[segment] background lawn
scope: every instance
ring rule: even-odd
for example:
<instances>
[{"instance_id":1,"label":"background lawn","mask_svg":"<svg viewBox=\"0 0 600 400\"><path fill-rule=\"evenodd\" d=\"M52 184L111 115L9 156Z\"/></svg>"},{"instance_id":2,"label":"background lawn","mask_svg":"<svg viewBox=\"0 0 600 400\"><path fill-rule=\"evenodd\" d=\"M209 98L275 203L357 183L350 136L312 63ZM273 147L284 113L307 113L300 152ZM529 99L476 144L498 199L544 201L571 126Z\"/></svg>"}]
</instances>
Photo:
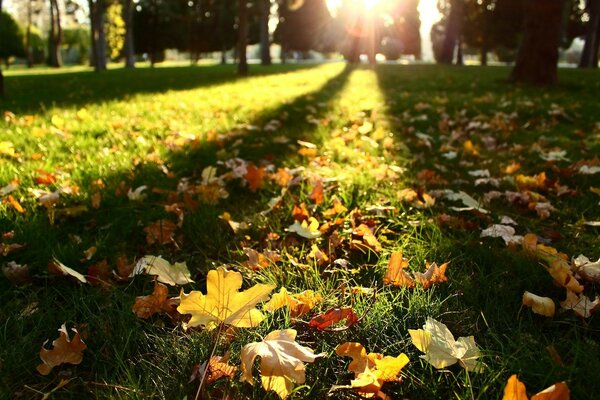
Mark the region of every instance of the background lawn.
<instances>
[{"instance_id":1,"label":"background lawn","mask_svg":"<svg viewBox=\"0 0 600 400\"><path fill-rule=\"evenodd\" d=\"M334 355L336 346L347 341L361 342L370 351L396 356L404 351L410 359L401 383L386 383L382 390L393 398L424 399L500 399L507 378L516 372L533 394L558 381L567 381L574 399L587 399L600 392L600 381L593 378L600 367L600 323L597 315L585 319L559 307L566 291L554 283L543 262L517 245L506 246L501 238L480 238L481 231L505 217L513 218L517 235L537 234L538 241L574 257L583 254L593 260L600 258L600 229L584 222L600 220L599 174L578 174L581 165L600 165L600 72L562 69L558 88L542 89L505 84L509 69L499 68L382 65L371 69L329 63L324 65L252 67L252 77L236 79L234 66L170 67L166 68L6 76L7 98L0 102L0 189L0 265L15 262L29 267L30 281L21 287L0 276L0 398L41 398L65 379L71 379L50 398L194 398L199 382L187 383L195 365L208 359L216 340L216 355L231 350L231 362L238 365L240 348L276 329L296 328L300 343L326 355L307 367L307 384L298 387L292 398L325 398L332 385L348 385L354 374L347 372L349 359ZM325 298L310 314L293 320L285 309L271 313L259 328L234 330L220 337L201 329L183 331L179 319L160 314L141 320L131 310L136 297L152 293L153 277L117 278L144 255L160 255L172 262L186 261L195 281L183 290L205 290L206 272L223 264L244 274L244 288L264 282L286 287L291 294L313 289ZM445 323L456 337L473 335L482 352L483 373L468 372L457 365L438 371L418 357L422 354L412 344L407 329L420 329L428 316ZM43 377L36 370L41 344L55 339L63 322L78 329L87 345L81 365L62 365ZM426 262L448 263L448 282L427 289L387 286L382 283L392 253L401 250L409 262L408 271L424 271ZM329 307L350 307L362 318L356 326L333 332L310 329L305 322ZM266 395L258 380L254 385L223 379L207 385L205 395L213 398L227 393L234 398L277 398L273 392ZM309 215L331 226L318 240L308 240L285 230L294 222L293 207L304 203ZM535 314L520 302L525 290L553 299L558 309L554 319ZM48 264L54 259L95 279L93 286L50 274ZM465 191L489 213L455 210L463 204L449 200L446 190ZM427 207L402 197L401 190L412 188L435 197L435 204ZM369 225L381 249L355 235L359 224ZM261 171L255 181L231 167L249 164ZM212 165L225 184L213 186L205 174ZM585 281L585 294L594 299L598 285ZM233 232L224 213L247 227ZM249 248L265 254L259 263L249 261ZM331 398L357 398L353 391L339 390ZM527 200L509 201L506 191L529 196ZM146 184L142 200L126 194ZM327 216L336 199L347 209ZM323 202L316 200L315 185L324 185ZM282 197L273 211L265 212L276 195ZM294 176L290 185L277 183L283 175ZM170 295L178 297L180 288L170 287Z\"/></svg>"}]
</instances>

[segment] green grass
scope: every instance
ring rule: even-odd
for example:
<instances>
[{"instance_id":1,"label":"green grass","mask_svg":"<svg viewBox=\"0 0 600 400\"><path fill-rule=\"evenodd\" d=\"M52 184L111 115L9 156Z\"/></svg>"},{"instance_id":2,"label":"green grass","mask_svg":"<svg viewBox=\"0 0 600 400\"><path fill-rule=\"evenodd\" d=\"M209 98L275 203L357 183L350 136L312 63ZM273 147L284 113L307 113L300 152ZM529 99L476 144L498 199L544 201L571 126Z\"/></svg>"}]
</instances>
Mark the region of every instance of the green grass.
<instances>
[{"instance_id":1,"label":"green grass","mask_svg":"<svg viewBox=\"0 0 600 400\"><path fill-rule=\"evenodd\" d=\"M253 67L253 77L236 79L234 66L171 67L130 71L113 69L102 74L80 71L35 75L14 72L5 77L8 96L0 105L5 114L0 140L14 145L16 156L0 155L0 188L17 179L20 187L11 195L26 209L21 215L6 201L0 201L0 233L15 232L1 242L24 244L24 249L0 258L0 265L12 260L29 266L33 282L21 288L0 277L0 398L40 398L64 379L73 379L50 398L194 398L198 383L187 383L194 365L206 361L215 342L214 333L198 330L186 332L164 315L141 321L130 311L136 296L151 294L154 283L148 276L108 287L83 285L49 275L47 265L54 257L84 275L90 265L106 259L112 269L122 256L131 261L147 254L161 255L170 261L186 261L196 282L185 289L203 290L207 271L224 264L243 272L246 288L256 283L273 283L294 293L312 288L326 299L304 320L333 306L351 306L363 318L358 325L341 332L318 332L278 310L256 329L237 330L232 342L218 341L217 355L229 349L236 364L242 347L275 329L295 328L301 343L328 355L307 366L307 381L292 398L325 398L332 385L349 385L348 359L335 356L335 347L346 341L362 342L369 352L410 356L401 383L387 383L382 390L393 398L426 399L499 399L508 376L517 372L532 394L560 380L567 381L574 399L586 399L600 392L600 383L591 378L600 367L600 327L596 314L585 321L564 310L549 320L521 307L523 290L562 301L565 295L538 262L519 248L506 247L500 239L480 238L480 231L506 215L518 221L517 234L536 233L545 242L570 256L600 257L598 229L583 225L583 221L599 220L598 197L589 187L599 187L597 175L570 174L568 165L600 155L600 76L597 71L561 70L561 85L550 90L505 84L506 68L448 68L436 66L378 66L376 70L330 65ZM228 170L220 163L233 157L290 168L303 167L302 180L285 194L280 208L261 214L282 188L270 181L254 193L237 179L227 184L228 197L215 204L202 203L200 194L191 194L199 208L186 208L174 244L148 245L144 228L160 219L178 220L164 205L184 202L177 189L182 182L197 183L205 166L217 166L219 174ZM422 209L400 202L396 193L402 188L421 188L427 191L463 190L479 200L492 186L474 186L469 171L485 168L497 177L512 160L521 163L521 175L544 173L575 191L559 197L553 188L541 190L556 209L547 219L540 219L535 212L499 199L484 205L490 215L453 211L453 203L439 197L432 208ZM418 358L420 353L411 343L408 329L420 328L428 316L444 322L456 336L473 336L483 351L484 373L467 373L457 365L439 372ZM325 180L325 202L310 208L321 221L335 194L349 210L337 230L346 242L330 255L330 262L319 266L308 255L313 243L327 250L328 237L311 242L284 231L293 221L291 209L296 204L314 205L309 196L314 178ZM426 291L382 286L390 253L402 249L413 271L422 271L425 261L449 262L448 282ZM88 347L81 365L57 367L47 378L36 373L41 343L55 339L61 323L78 326ZM234 398L277 398L260 387L234 381L217 381L207 387L209 395L224 391ZM378 254L350 247L352 224L358 221L370 223L384 249ZM282 260L256 272L244 267L246 248L279 250ZM77 187L49 210L39 205L30 188L53 190L66 186ZM539 157L539 150L564 149L570 161L546 162ZM218 217L225 212L251 226L236 234ZM297 139L317 144L318 158L299 156ZM131 202L122 191L147 184L147 199ZM352 295L347 288L377 286L377 296ZM426 181L418 176L423 169L433 169L446 183ZM59 179L49 187L34 182L43 170ZM504 179L496 190L517 190L513 180ZM462 150L467 139L480 150L477 156ZM562 358L562 365L555 363L547 349L551 345ZM98 250L88 262L82 253L93 245ZM331 398L357 398L353 393L338 391ZM272 119L282 123L278 130L263 129ZM439 223L443 213L454 217L455 224ZM452 149L458 154L452 161L441 156ZM102 197L98 209L91 205L96 192ZM470 122L488 123L490 128L468 127ZM429 148L416 133L431 135ZM365 122L373 124L373 130L357 131ZM280 234L281 240L267 240L270 232ZM585 285L589 296L598 290L592 285ZM64 212L80 206L75 216ZM494 139L498 147L485 148ZM347 266L331 261L346 260Z\"/></svg>"}]
</instances>

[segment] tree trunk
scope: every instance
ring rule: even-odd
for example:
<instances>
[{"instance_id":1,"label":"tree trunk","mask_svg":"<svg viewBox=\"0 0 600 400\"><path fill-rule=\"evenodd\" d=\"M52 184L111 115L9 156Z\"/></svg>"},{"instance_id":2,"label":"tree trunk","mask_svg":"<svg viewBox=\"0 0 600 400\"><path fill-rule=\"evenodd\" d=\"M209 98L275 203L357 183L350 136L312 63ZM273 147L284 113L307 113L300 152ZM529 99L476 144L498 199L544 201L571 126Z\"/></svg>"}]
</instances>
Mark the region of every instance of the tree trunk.
<instances>
[{"instance_id":1,"label":"tree trunk","mask_svg":"<svg viewBox=\"0 0 600 400\"><path fill-rule=\"evenodd\" d=\"M238 55L239 59L238 66L238 74L242 76L248 76L247 50L248 18L247 0L238 0Z\"/></svg>"},{"instance_id":2,"label":"tree trunk","mask_svg":"<svg viewBox=\"0 0 600 400\"><path fill-rule=\"evenodd\" d=\"M133 0L123 0L122 17L125 23L124 53L125 57L125 68L135 68L135 52L134 48L133 25Z\"/></svg>"},{"instance_id":3,"label":"tree trunk","mask_svg":"<svg viewBox=\"0 0 600 400\"><path fill-rule=\"evenodd\" d=\"M456 54L456 65L460 65L460 66L464 65L463 48L462 40L459 38L456 45L457 49Z\"/></svg>"},{"instance_id":4,"label":"tree trunk","mask_svg":"<svg viewBox=\"0 0 600 400\"><path fill-rule=\"evenodd\" d=\"M550 85L558 82L557 66L559 54L558 49L560 41L562 17L564 0L527 0L525 4L525 12L524 33L517 57L516 64L510 76L511 81L530 83L538 85Z\"/></svg>"},{"instance_id":5,"label":"tree trunk","mask_svg":"<svg viewBox=\"0 0 600 400\"><path fill-rule=\"evenodd\" d=\"M270 0L260 0L261 13L260 20L260 41L261 63L263 65L271 65L270 43L269 30L269 22L271 2Z\"/></svg>"},{"instance_id":6,"label":"tree trunk","mask_svg":"<svg viewBox=\"0 0 600 400\"><path fill-rule=\"evenodd\" d=\"M440 63L447 64L453 64L455 50L461 34L464 15L464 0L451 0L451 7L450 12L446 26L444 41L442 47L440 59Z\"/></svg>"},{"instance_id":7,"label":"tree trunk","mask_svg":"<svg viewBox=\"0 0 600 400\"><path fill-rule=\"evenodd\" d=\"M32 15L32 0L28 0L27 9L27 24L25 42L25 48L28 68L33 68L33 56L31 46L31 37Z\"/></svg>"},{"instance_id":8,"label":"tree trunk","mask_svg":"<svg viewBox=\"0 0 600 400\"><path fill-rule=\"evenodd\" d=\"M92 61L95 72L106 70L106 40L104 28L104 6L101 0L89 0L91 30L92 50Z\"/></svg>"},{"instance_id":9,"label":"tree trunk","mask_svg":"<svg viewBox=\"0 0 600 400\"><path fill-rule=\"evenodd\" d=\"M62 40L62 29L61 25L60 12L57 0L50 0L50 25L49 48L49 62L50 66L58 68L62 65L61 53L60 52L60 47Z\"/></svg>"},{"instance_id":10,"label":"tree trunk","mask_svg":"<svg viewBox=\"0 0 600 400\"><path fill-rule=\"evenodd\" d=\"M226 55L227 50L224 47L225 47L224 45L222 49L221 52L221 56L220 63L223 65L227 64L227 53Z\"/></svg>"},{"instance_id":11,"label":"tree trunk","mask_svg":"<svg viewBox=\"0 0 600 400\"><path fill-rule=\"evenodd\" d=\"M600 45L600 0L588 0L586 8L588 14L590 18L588 22L585 38L585 42L579 65L580 68L598 68L598 49Z\"/></svg>"},{"instance_id":12,"label":"tree trunk","mask_svg":"<svg viewBox=\"0 0 600 400\"><path fill-rule=\"evenodd\" d=\"M4 79L1 67L0 69L0 97L4 97Z\"/></svg>"},{"instance_id":13,"label":"tree trunk","mask_svg":"<svg viewBox=\"0 0 600 400\"><path fill-rule=\"evenodd\" d=\"M480 61L481 66L487 66L488 64L488 49L486 45L481 46Z\"/></svg>"}]
</instances>

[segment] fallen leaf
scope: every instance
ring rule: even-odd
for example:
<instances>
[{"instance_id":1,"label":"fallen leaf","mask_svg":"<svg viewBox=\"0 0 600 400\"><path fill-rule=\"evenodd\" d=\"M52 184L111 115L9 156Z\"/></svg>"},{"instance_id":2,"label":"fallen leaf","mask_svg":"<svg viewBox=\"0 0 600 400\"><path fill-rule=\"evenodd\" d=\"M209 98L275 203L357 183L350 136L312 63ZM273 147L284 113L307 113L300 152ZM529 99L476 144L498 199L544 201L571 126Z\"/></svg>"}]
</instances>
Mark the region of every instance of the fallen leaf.
<instances>
[{"instance_id":1,"label":"fallen leaf","mask_svg":"<svg viewBox=\"0 0 600 400\"><path fill-rule=\"evenodd\" d=\"M308 324L309 327L319 330L339 330L346 329L358 323L360 319L358 315L353 310L350 306L345 308L332 308L324 313L317 315L310 320ZM346 320L344 328L338 329L330 329L331 326L344 320Z\"/></svg>"},{"instance_id":2,"label":"fallen leaf","mask_svg":"<svg viewBox=\"0 0 600 400\"><path fill-rule=\"evenodd\" d=\"M11 204L11 205L17 212L22 214L25 213L25 210L21 205L13 196L9 194L7 197L8 202Z\"/></svg>"},{"instance_id":3,"label":"fallen leaf","mask_svg":"<svg viewBox=\"0 0 600 400\"><path fill-rule=\"evenodd\" d=\"M221 378L233 378L239 367L229 364L230 353L228 352L223 356L212 356L208 362L205 362L193 373L190 383L206 372L205 382L209 384ZM208 370L206 371L207 366Z\"/></svg>"},{"instance_id":4,"label":"fallen leaf","mask_svg":"<svg viewBox=\"0 0 600 400\"><path fill-rule=\"evenodd\" d=\"M480 235L481 238L486 237L498 238L499 237L503 239L506 245L516 244L520 244L524 238L519 235L515 235L515 228L509 225L495 224L483 230Z\"/></svg>"},{"instance_id":5,"label":"fallen leaf","mask_svg":"<svg viewBox=\"0 0 600 400\"><path fill-rule=\"evenodd\" d=\"M351 357L353 361L348 365L348 371L353 372L355 377L350 386L340 386L334 387L334 389L345 388L351 388L356 390L362 397L373 397L388 398L380 390L385 382L399 381L398 376L403 368L408 364L409 360L407 356L403 353L396 357L384 356L379 353L371 353L367 354L366 350L362 344L354 342L346 342L336 348L336 354L340 356L346 356Z\"/></svg>"},{"instance_id":6,"label":"fallen leaf","mask_svg":"<svg viewBox=\"0 0 600 400\"><path fill-rule=\"evenodd\" d=\"M275 286L273 285L258 284L244 291L238 292L242 285L242 276L239 272L229 271L222 267L215 270L209 271L207 277L207 295L203 294L199 291L191 291L188 295L181 291L181 303L177 309L180 314L191 314L191 320L187 323L187 327L195 327L203 325L208 329L214 329L217 325L222 324L238 327L254 327L259 325L264 318L262 312L255 308L256 304L266 300Z\"/></svg>"},{"instance_id":7,"label":"fallen leaf","mask_svg":"<svg viewBox=\"0 0 600 400\"><path fill-rule=\"evenodd\" d=\"M330 209L323 211L322 215L326 218L330 218L340 214L345 214L348 210L341 202L337 197L333 197L332 202L332 206Z\"/></svg>"},{"instance_id":8,"label":"fallen leaf","mask_svg":"<svg viewBox=\"0 0 600 400\"><path fill-rule=\"evenodd\" d=\"M82 283L88 283L86 277L78 272L66 266L59 261L55 259L48 264L48 269L50 273L61 276L69 276L73 277Z\"/></svg>"},{"instance_id":9,"label":"fallen leaf","mask_svg":"<svg viewBox=\"0 0 600 400\"><path fill-rule=\"evenodd\" d=\"M307 290L297 294L290 294L283 286L278 293L274 294L268 302L264 304L263 309L267 311L273 311L285 307L289 307L290 317L297 318L308 313L319 303L323 301L322 295L311 290Z\"/></svg>"},{"instance_id":10,"label":"fallen leaf","mask_svg":"<svg viewBox=\"0 0 600 400\"><path fill-rule=\"evenodd\" d=\"M537 314L549 317L553 317L555 313L555 305L553 300L547 297L541 297L527 291L525 291L523 295L522 303L527 306L531 307L533 312Z\"/></svg>"},{"instance_id":11,"label":"fallen leaf","mask_svg":"<svg viewBox=\"0 0 600 400\"><path fill-rule=\"evenodd\" d=\"M461 201L466 207L450 207L456 211L468 211L475 210L485 214L490 212L481 207L479 202L469 195L463 191L460 191L457 193L447 190L445 196L446 198L453 201Z\"/></svg>"},{"instance_id":12,"label":"fallen leaf","mask_svg":"<svg viewBox=\"0 0 600 400\"><path fill-rule=\"evenodd\" d=\"M377 253L382 251L382 246L368 226L364 224L361 224L354 229L353 228L352 234L361 237L363 242L372 250Z\"/></svg>"},{"instance_id":13,"label":"fallen leaf","mask_svg":"<svg viewBox=\"0 0 600 400\"><path fill-rule=\"evenodd\" d=\"M473 336L465 337L460 337L456 341L446 325L432 318L428 318L422 329L414 330L410 329L408 330L413 343L421 352L426 353L420 357L431 364L434 368L439 369L458 363L468 371L478 372L482 369L477 360L480 354L480 350L475 343Z\"/></svg>"},{"instance_id":14,"label":"fallen leaf","mask_svg":"<svg viewBox=\"0 0 600 400\"><path fill-rule=\"evenodd\" d=\"M577 294L567 289L566 294L566 299L560 302L561 307L564 309L571 310L580 317L584 318L588 318L596 311L600 308L600 296L596 296L594 300L589 299L588 297L581 293Z\"/></svg>"},{"instance_id":15,"label":"fallen leaf","mask_svg":"<svg viewBox=\"0 0 600 400\"><path fill-rule=\"evenodd\" d=\"M600 259L594 262L588 258L583 255L579 255L579 256L573 259L572 263L577 273L582 277L588 281L600 283Z\"/></svg>"},{"instance_id":16,"label":"fallen leaf","mask_svg":"<svg viewBox=\"0 0 600 400\"><path fill-rule=\"evenodd\" d=\"M168 299L168 287L158 282L156 282L153 292L151 295L136 297L135 302L131 310L140 318L146 319L157 313L172 313L178 300Z\"/></svg>"},{"instance_id":17,"label":"fallen leaf","mask_svg":"<svg viewBox=\"0 0 600 400\"><path fill-rule=\"evenodd\" d=\"M312 349L299 345L295 340L297 332L291 328L286 330L277 330L270 333L260 342L256 342L245 345L241 352L242 381L253 384L252 368L254 361L257 356L261 357L260 371L263 388L268 391L275 391L281 399L285 399L293 391L294 383L301 384L305 383L305 362L312 362L325 354L315 354Z\"/></svg>"},{"instance_id":18,"label":"fallen leaf","mask_svg":"<svg viewBox=\"0 0 600 400\"><path fill-rule=\"evenodd\" d=\"M433 284L442 283L446 282L448 280L445 274L446 269L449 263L447 262L439 266L435 263L429 264L428 262L426 265L428 270L424 273L414 273L415 280L421 284L424 289L429 289Z\"/></svg>"},{"instance_id":19,"label":"fallen leaf","mask_svg":"<svg viewBox=\"0 0 600 400\"><path fill-rule=\"evenodd\" d=\"M392 253L385 275L383 279L384 284L398 286L403 287L414 288L416 284L414 280L410 275L404 268L408 266L408 260L403 258L402 251Z\"/></svg>"},{"instance_id":20,"label":"fallen leaf","mask_svg":"<svg viewBox=\"0 0 600 400\"><path fill-rule=\"evenodd\" d=\"M297 234L302 237L309 239L314 239L318 238L323 234L319 230L319 223L314 217L310 217L307 221L302 221L301 223L297 221L286 229L290 232L293 232Z\"/></svg>"},{"instance_id":21,"label":"fallen leaf","mask_svg":"<svg viewBox=\"0 0 600 400\"><path fill-rule=\"evenodd\" d=\"M172 220L162 219L144 228L144 232L146 232L146 238L148 245L152 245L156 243L161 245L174 243L174 234L177 226Z\"/></svg>"},{"instance_id":22,"label":"fallen leaf","mask_svg":"<svg viewBox=\"0 0 600 400\"><path fill-rule=\"evenodd\" d=\"M5 277L12 283L17 286L23 286L31 283L31 279L29 271L29 267L25 264L26 265L20 265L13 261L11 261L2 267L2 271Z\"/></svg>"},{"instance_id":23,"label":"fallen leaf","mask_svg":"<svg viewBox=\"0 0 600 400\"><path fill-rule=\"evenodd\" d=\"M253 163L247 164L247 170L245 178L251 191L254 192L259 189L263 187L265 175L265 167L256 167Z\"/></svg>"},{"instance_id":24,"label":"fallen leaf","mask_svg":"<svg viewBox=\"0 0 600 400\"><path fill-rule=\"evenodd\" d=\"M194 282L191 278L191 275L185 262L172 264L159 256L148 255L141 258L136 265L131 276L138 275L144 273L148 275L156 275L158 281L169 285L171 286L182 285Z\"/></svg>"},{"instance_id":25,"label":"fallen leaf","mask_svg":"<svg viewBox=\"0 0 600 400\"><path fill-rule=\"evenodd\" d=\"M570 393L566 383L560 382L555 384L531 397L531 400L570 400ZM512 375L508 380L504 390L504 392L502 400L529 400L529 399L526 393L526 386L518 379L517 375Z\"/></svg>"},{"instance_id":26,"label":"fallen leaf","mask_svg":"<svg viewBox=\"0 0 600 400\"><path fill-rule=\"evenodd\" d=\"M313 186L313 188L310 194L309 193L309 198L313 200L316 205L319 205L323 203L324 199L324 188L321 180L316 180L316 181Z\"/></svg>"},{"instance_id":27,"label":"fallen leaf","mask_svg":"<svg viewBox=\"0 0 600 400\"><path fill-rule=\"evenodd\" d=\"M71 329L75 333L72 339L70 339L66 328L66 324L63 324L59 330L59 338L53 341L52 344L53 348L49 350L44 347L48 341L44 342L40 351L41 364L37 366L38 372L43 375L48 375L54 367L66 363L76 365L81 363L83 359L83 351L88 347L81 339L78 331L74 328Z\"/></svg>"}]
</instances>

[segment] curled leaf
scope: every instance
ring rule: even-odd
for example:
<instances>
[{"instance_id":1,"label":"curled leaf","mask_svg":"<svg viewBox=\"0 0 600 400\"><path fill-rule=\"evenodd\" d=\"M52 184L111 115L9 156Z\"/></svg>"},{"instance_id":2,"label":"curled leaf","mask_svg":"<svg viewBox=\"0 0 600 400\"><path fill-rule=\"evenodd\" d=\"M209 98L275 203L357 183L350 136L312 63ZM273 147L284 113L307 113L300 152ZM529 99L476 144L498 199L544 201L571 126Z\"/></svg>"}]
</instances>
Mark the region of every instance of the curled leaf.
<instances>
[{"instance_id":1,"label":"curled leaf","mask_svg":"<svg viewBox=\"0 0 600 400\"><path fill-rule=\"evenodd\" d=\"M541 297L527 291L525 291L523 295L522 301L524 305L531 307L533 312L541 315L549 317L553 317L555 313L555 305L553 300L547 297Z\"/></svg>"}]
</instances>

